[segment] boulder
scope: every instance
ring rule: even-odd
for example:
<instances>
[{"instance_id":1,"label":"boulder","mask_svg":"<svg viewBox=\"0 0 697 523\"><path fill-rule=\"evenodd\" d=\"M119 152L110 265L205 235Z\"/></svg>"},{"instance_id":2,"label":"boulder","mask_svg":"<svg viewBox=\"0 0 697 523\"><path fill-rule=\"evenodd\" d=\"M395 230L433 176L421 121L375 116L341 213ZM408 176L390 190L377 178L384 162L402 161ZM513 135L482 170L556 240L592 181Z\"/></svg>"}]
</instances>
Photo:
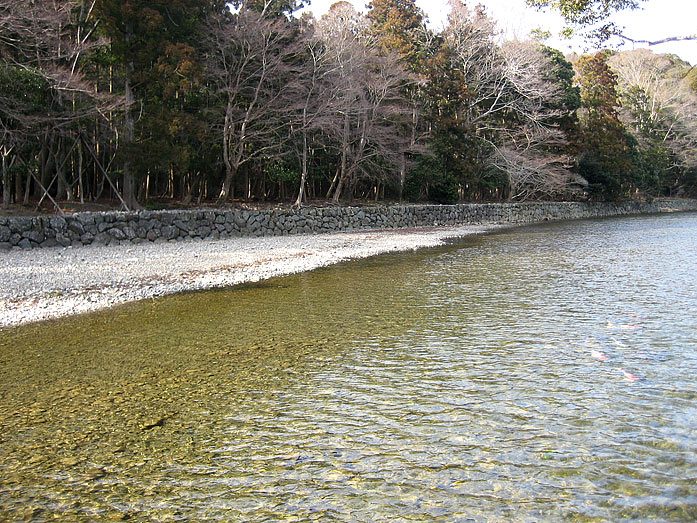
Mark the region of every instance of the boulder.
<instances>
[{"instance_id":1,"label":"boulder","mask_svg":"<svg viewBox=\"0 0 697 523\"><path fill-rule=\"evenodd\" d=\"M62 231L66 229L67 223L65 219L61 216L54 216L49 219L49 226L57 231Z\"/></svg>"},{"instance_id":2,"label":"boulder","mask_svg":"<svg viewBox=\"0 0 697 523\"><path fill-rule=\"evenodd\" d=\"M42 230L30 230L26 231L22 234L23 238L35 243L39 243L44 242L45 236Z\"/></svg>"},{"instance_id":3,"label":"boulder","mask_svg":"<svg viewBox=\"0 0 697 523\"><path fill-rule=\"evenodd\" d=\"M73 218L68 225L68 230L74 233L79 236L80 236L85 233L85 228L83 224L79 221L74 219Z\"/></svg>"},{"instance_id":4,"label":"boulder","mask_svg":"<svg viewBox=\"0 0 697 523\"><path fill-rule=\"evenodd\" d=\"M0 243L4 243L9 242L12 233L9 227L8 227L4 225L0 227Z\"/></svg>"},{"instance_id":5,"label":"boulder","mask_svg":"<svg viewBox=\"0 0 697 523\"><path fill-rule=\"evenodd\" d=\"M167 225L161 228L161 236L167 240L171 240L177 238L179 235L179 228L173 225Z\"/></svg>"},{"instance_id":6,"label":"boulder","mask_svg":"<svg viewBox=\"0 0 697 523\"><path fill-rule=\"evenodd\" d=\"M115 227L113 228L112 228L107 231L110 236L117 240L123 240L127 239L127 237L123 230L120 229L116 227Z\"/></svg>"}]
</instances>

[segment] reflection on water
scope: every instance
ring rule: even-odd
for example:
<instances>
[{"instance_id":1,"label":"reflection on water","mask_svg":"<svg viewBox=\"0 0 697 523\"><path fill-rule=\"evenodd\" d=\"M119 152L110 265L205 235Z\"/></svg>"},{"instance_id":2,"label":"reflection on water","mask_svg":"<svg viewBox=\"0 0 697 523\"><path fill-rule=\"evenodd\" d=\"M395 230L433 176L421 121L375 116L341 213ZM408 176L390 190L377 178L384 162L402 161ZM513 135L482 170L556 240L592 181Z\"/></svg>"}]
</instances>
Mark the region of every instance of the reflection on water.
<instances>
[{"instance_id":1,"label":"reflection on water","mask_svg":"<svg viewBox=\"0 0 697 523\"><path fill-rule=\"evenodd\" d=\"M184 295L122 307L113 311L0 332L0 519L27 520L288 521L483 521L563 519L589 521L633 519L689 521L697 519L697 248L697 214L555 224L513 230L430 251L380 257L228 291Z\"/></svg>"}]
</instances>

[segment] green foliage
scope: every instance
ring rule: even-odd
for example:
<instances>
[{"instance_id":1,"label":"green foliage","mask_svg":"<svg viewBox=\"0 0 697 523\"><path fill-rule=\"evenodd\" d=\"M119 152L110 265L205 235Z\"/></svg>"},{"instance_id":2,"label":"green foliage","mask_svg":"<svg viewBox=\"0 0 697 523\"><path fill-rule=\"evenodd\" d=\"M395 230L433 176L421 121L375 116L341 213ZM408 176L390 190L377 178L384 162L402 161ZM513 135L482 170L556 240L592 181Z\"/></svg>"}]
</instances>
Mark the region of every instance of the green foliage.
<instances>
[{"instance_id":1,"label":"green foliage","mask_svg":"<svg viewBox=\"0 0 697 523\"><path fill-rule=\"evenodd\" d=\"M424 29L425 16L414 0L371 0L367 16L352 14L348 42L322 40L320 25L290 17L303 2L296 0L234 0L98 0L91 14L80 1L70 4L74 10L54 20L54 10L69 4L67 0L46 4L26 1L33 11L8 34L28 36L32 17L39 13L44 34L14 53L7 36L0 51L0 134L20 157L11 174L21 179L20 164L51 181L60 162L66 167L51 191L61 197L80 183L87 196L102 197L110 189L83 138L94 141L94 153L121 187L134 176L135 190L159 201L168 198L215 198L227 174L222 146L241 144L242 161L236 187L252 198L289 198L299 185L297 158L307 158L307 193L310 198L325 196L342 164L342 149L351 155L364 147L367 160L356 166L345 190L359 197L397 197L442 203L506 198L512 184L505 162L494 168L500 151L529 147L536 154L556 157L563 166L573 156L579 173L588 179L593 197L614 199L636 194L695 194L697 182L694 151L694 112L687 105L661 112L651 107L655 96L647 86L621 84L608 65L609 51L577 60L576 71L560 51L535 43L499 43L495 27L484 11L455 1L450 25L438 35ZM232 79L223 90L216 76L222 68L213 59L221 50L212 36L214 16L232 22L241 19L228 6L242 6L255 15L264 8L269 21L290 27L287 33L274 29L275 41L263 60L283 57L284 67L269 70L262 93L252 87L264 54L252 52L238 84ZM557 8L574 24L596 23L610 12L637 4L629 0L529 0L530 4ZM682 98L697 94L697 71L675 57L662 57L654 76L680 85ZM252 30L232 42L226 63L242 58ZM342 63L341 87L332 83L338 69L329 54L338 50L353 58ZM81 35L91 35L73 63L69 53L79 26ZM257 94L265 101L253 106L246 126L224 117L243 114ZM374 139L389 137L384 148L361 144L361 129ZM279 100L280 116L270 124L262 109ZM222 142L223 122L236 129L230 142ZM230 86L243 86L227 107ZM547 142L534 133L540 128L550 132ZM261 121L269 133L252 136ZM383 87L397 95L380 100ZM350 133L344 134L345 114L350 118ZM308 105L314 118L299 117ZM311 90L303 83L316 72ZM121 102L132 94L128 111ZM381 78L380 71L392 71L390 78ZM524 91L532 86L545 96ZM375 65L389 62L395 70ZM40 51L30 58L28 47Z\"/></svg>"},{"instance_id":2,"label":"green foliage","mask_svg":"<svg viewBox=\"0 0 697 523\"><path fill-rule=\"evenodd\" d=\"M548 30L543 29L538 27L531 30L530 33L530 38L539 42L543 42L550 39L552 37L552 33Z\"/></svg>"},{"instance_id":3,"label":"green foliage","mask_svg":"<svg viewBox=\"0 0 697 523\"><path fill-rule=\"evenodd\" d=\"M265 10L268 13L275 16L281 16L293 14L304 7L305 5L310 3L310 1L300 0L232 0L230 3L234 8L239 9L243 5L250 9L261 12Z\"/></svg>"},{"instance_id":4,"label":"green foliage","mask_svg":"<svg viewBox=\"0 0 697 523\"><path fill-rule=\"evenodd\" d=\"M297 166L292 164L281 162L275 162L265 166L264 171L266 176L273 182L290 182L297 183L300 179L300 174L297 170Z\"/></svg>"},{"instance_id":5,"label":"green foliage","mask_svg":"<svg viewBox=\"0 0 697 523\"><path fill-rule=\"evenodd\" d=\"M629 9L636 9L644 0L526 0L528 5L540 8L552 8L558 10L568 23L584 25L589 25L607 19L613 12Z\"/></svg>"},{"instance_id":6,"label":"green foliage","mask_svg":"<svg viewBox=\"0 0 697 523\"><path fill-rule=\"evenodd\" d=\"M594 115L611 118L616 117L619 104L617 89L617 76L608 65L609 52L600 52L595 54L581 57L576 63L577 79L581 92L581 99L584 107Z\"/></svg>"},{"instance_id":7,"label":"green foliage","mask_svg":"<svg viewBox=\"0 0 697 523\"><path fill-rule=\"evenodd\" d=\"M581 57L576 64L581 94L581 99L585 114L581 121L581 153L579 161L579 172L590 184L591 192L598 196L615 199L627 196L630 190L635 187L635 177L640 166L636 141L627 131L619 118L618 109L617 78L608 65L608 53L598 53L594 55Z\"/></svg>"},{"instance_id":8,"label":"green foliage","mask_svg":"<svg viewBox=\"0 0 697 523\"><path fill-rule=\"evenodd\" d=\"M636 175L636 182L637 186L644 194L655 195L669 195L673 184L671 178L672 173L678 174L678 170L676 167L676 159L670 150L662 144L654 143L647 147L642 149L639 154L640 161L639 168Z\"/></svg>"},{"instance_id":9,"label":"green foliage","mask_svg":"<svg viewBox=\"0 0 697 523\"><path fill-rule=\"evenodd\" d=\"M640 165L637 170L636 183L638 189L647 195L671 194L679 190L684 174L697 160L692 152L697 141L697 129L694 118L697 113L697 97L689 85L691 66L674 55L656 54L648 50L636 50L617 53L610 59L610 64L618 74L622 107L620 115L638 142Z\"/></svg>"},{"instance_id":10,"label":"green foliage","mask_svg":"<svg viewBox=\"0 0 697 523\"><path fill-rule=\"evenodd\" d=\"M586 151L579 157L578 166L579 174L585 178L588 182L588 193L595 199L617 199L621 193L622 188L618 176L614 173L608 173L605 160L594 153L598 151Z\"/></svg>"},{"instance_id":11,"label":"green foliage","mask_svg":"<svg viewBox=\"0 0 697 523\"><path fill-rule=\"evenodd\" d=\"M206 150L213 141L208 106L213 99L207 93L201 64L203 51L202 22L205 15L214 5L204 0L98 0L96 10L102 21L101 29L111 42L110 53L96 57L103 62L118 65L118 80L121 85L128 83L135 94L138 112L134 138L132 143L124 143L120 151L122 160L128 159L142 177L147 173L166 173L171 170L178 175L189 173L194 166L197 158L206 157Z\"/></svg>"},{"instance_id":12,"label":"green foliage","mask_svg":"<svg viewBox=\"0 0 697 523\"><path fill-rule=\"evenodd\" d=\"M561 31L561 36L568 39L572 38L579 32L597 48L607 46L607 42L616 37L618 45L628 38L623 34L624 28L611 20L612 15L623 11L639 9L647 0L526 0L527 5L541 9L551 9L557 11L569 25Z\"/></svg>"},{"instance_id":13,"label":"green foliage","mask_svg":"<svg viewBox=\"0 0 697 523\"><path fill-rule=\"evenodd\" d=\"M420 156L409 173L405 184L404 197L409 201L417 202L426 201L442 204L452 204L457 202L459 198L457 181L453 175L447 172L442 162L437 158L429 156Z\"/></svg>"},{"instance_id":14,"label":"green foliage","mask_svg":"<svg viewBox=\"0 0 697 523\"><path fill-rule=\"evenodd\" d=\"M643 88L639 86L633 85L624 91L622 98L622 104L627 109L631 116L633 125L638 133L642 136L649 139L656 139L661 130L655 124L655 116L652 110L652 102L650 94Z\"/></svg>"},{"instance_id":15,"label":"green foliage","mask_svg":"<svg viewBox=\"0 0 697 523\"><path fill-rule=\"evenodd\" d=\"M465 77L460 69L452 67L454 50L442 43L428 61L426 69L428 83L424 93L426 114L432 126L430 137L430 148L434 157L415 169L415 178L411 181L410 198L413 198L414 183L418 184L420 198L438 199L450 202L459 199L460 187L464 189L466 197L479 198L485 191L479 176L482 171L482 158L486 155L485 144L479 140L474 131L462 114L468 103L470 93Z\"/></svg>"},{"instance_id":16,"label":"green foliage","mask_svg":"<svg viewBox=\"0 0 697 523\"><path fill-rule=\"evenodd\" d=\"M688 197L697 198L697 167L693 167L686 170L681 180L682 186L683 194Z\"/></svg>"},{"instance_id":17,"label":"green foliage","mask_svg":"<svg viewBox=\"0 0 697 523\"><path fill-rule=\"evenodd\" d=\"M545 46L542 51L550 58L553 67L550 72L551 80L561 88L563 95L561 101L554 104L547 102L546 107L551 110L559 110L560 116L554 119L556 124L562 130L568 143L563 149L563 152L567 152L571 155L575 154L579 132L578 111L582 105L580 86L575 84L576 74L572 63L567 60L561 51Z\"/></svg>"},{"instance_id":18,"label":"green foliage","mask_svg":"<svg viewBox=\"0 0 697 523\"><path fill-rule=\"evenodd\" d=\"M551 73L554 79L561 85L564 92L564 106L569 112L573 112L581 107L581 99L580 88L574 84L575 74L572 62L568 61L562 52L556 49L545 46L543 49L545 54L549 57L554 67Z\"/></svg>"},{"instance_id":19,"label":"green foliage","mask_svg":"<svg viewBox=\"0 0 697 523\"><path fill-rule=\"evenodd\" d=\"M697 95L697 67L691 67L685 77L686 82L692 91L694 91Z\"/></svg>"},{"instance_id":20,"label":"green foliage","mask_svg":"<svg viewBox=\"0 0 697 523\"><path fill-rule=\"evenodd\" d=\"M0 116L5 112L9 113L5 118L18 111L25 115L39 114L46 111L50 102L49 84L44 76L38 71L32 69L5 64L0 62L0 107Z\"/></svg>"},{"instance_id":21,"label":"green foliage","mask_svg":"<svg viewBox=\"0 0 697 523\"><path fill-rule=\"evenodd\" d=\"M389 52L395 52L414 70L419 70L427 52L424 28L424 14L416 4L414 0L372 0L368 5L368 12L367 17L371 25L371 31L377 38L383 50Z\"/></svg>"}]
</instances>

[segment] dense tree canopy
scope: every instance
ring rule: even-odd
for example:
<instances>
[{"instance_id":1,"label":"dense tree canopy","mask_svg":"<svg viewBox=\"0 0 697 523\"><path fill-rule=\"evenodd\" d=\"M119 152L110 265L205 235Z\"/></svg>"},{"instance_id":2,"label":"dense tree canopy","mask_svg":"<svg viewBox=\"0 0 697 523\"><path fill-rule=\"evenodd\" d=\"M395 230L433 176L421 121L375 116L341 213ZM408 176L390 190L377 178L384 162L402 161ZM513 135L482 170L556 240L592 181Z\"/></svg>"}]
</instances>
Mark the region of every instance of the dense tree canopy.
<instances>
[{"instance_id":1,"label":"dense tree canopy","mask_svg":"<svg viewBox=\"0 0 697 523\"><path fill-rule=\"evenodd\" d=\"M694 192L697 178L696 79L695 70L676 58L647 52L603 53L578 58L573 65L560 52L533 41L504 41L486 11L454 0L447 27L437 33L425 26L425 16L413 0L372 0L364 16L346 2L337 2L321 20L296 13L302 3L294 0L240 0L229 4L216 0L0 0L0 168L3 205L64 206L104 201L130 208L180 203L279 200L300 205L319 198L340 202L358 198L437 201L648 196ZM583 23L603 20L610 10L636 7L635 1L532 2L561 8L569 20Z\"/></svg>"},{"instance_id":2,"label":"dense tree canopy","mask_svg":"<svg viewBox=\"0 0 697 523\"><path fill-rule=\"evenodd\" d=\"M385 51L395 52L404 60L413 67L418 65L423 59L426 48L426 38L425 17L423 13L413 0L372 0L368 5L368 10L367 18L370 23L370 30L377 38L378 43Z\"/></svg>"},{"instance_id":3,"label":"dense tree canopy","mask_svg":"<svg viewBox=\"0 0 697 523\"><path fill-rule=\"evenodd\" d=\"M676 57L669 55L657 55L646 50L637 50L614 55L609 60L609 64L617 74L619 95L621 103L620 118L626 127L638 140L642 161L639 184L641 188L648 191L669 192L680 191L681 175L683 171L694 171L697 167L697 96L690 83L689 73L694 69Z\"/></svg>"},{"instance_id":4,"label":"dense tree canopy","mask_svg":"<svg viewBox=\"0 0 697 523\"><path fill-rule=\"evenodd\" d=\"M608 53L601 52L594 55L581 57L576 64L583 108L581 116L582 131L581 140L581 152L579 163L581 174L589 181L593 195L609 198L619 198L631 189L634 175L639 166L636 162L634 142L619 118L619 100L617 86L617 76L608 65Z\"/></svg>"}]
</instances>

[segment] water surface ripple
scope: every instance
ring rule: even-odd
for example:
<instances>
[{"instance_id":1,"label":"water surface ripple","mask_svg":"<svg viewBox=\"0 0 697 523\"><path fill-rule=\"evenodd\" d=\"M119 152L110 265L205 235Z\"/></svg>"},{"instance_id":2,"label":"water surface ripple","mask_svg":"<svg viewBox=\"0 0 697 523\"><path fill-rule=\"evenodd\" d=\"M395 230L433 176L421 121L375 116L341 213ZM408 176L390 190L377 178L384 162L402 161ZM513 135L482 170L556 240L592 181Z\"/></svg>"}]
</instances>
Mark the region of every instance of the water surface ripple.
<instances>
[{"instance_id":1,"label":"water surface ripple","mask_svg":"<svg viewBox=\"0 0 697 523\"><path fill-rule=\"evenodd\" d=\"M551 224L510 230L423 252L384 256L231 290L182 295L66 320L0 331L0 519L15 520L290 521L695 521L697 512L697 213Z\"/></svg>"}]
</instances>

